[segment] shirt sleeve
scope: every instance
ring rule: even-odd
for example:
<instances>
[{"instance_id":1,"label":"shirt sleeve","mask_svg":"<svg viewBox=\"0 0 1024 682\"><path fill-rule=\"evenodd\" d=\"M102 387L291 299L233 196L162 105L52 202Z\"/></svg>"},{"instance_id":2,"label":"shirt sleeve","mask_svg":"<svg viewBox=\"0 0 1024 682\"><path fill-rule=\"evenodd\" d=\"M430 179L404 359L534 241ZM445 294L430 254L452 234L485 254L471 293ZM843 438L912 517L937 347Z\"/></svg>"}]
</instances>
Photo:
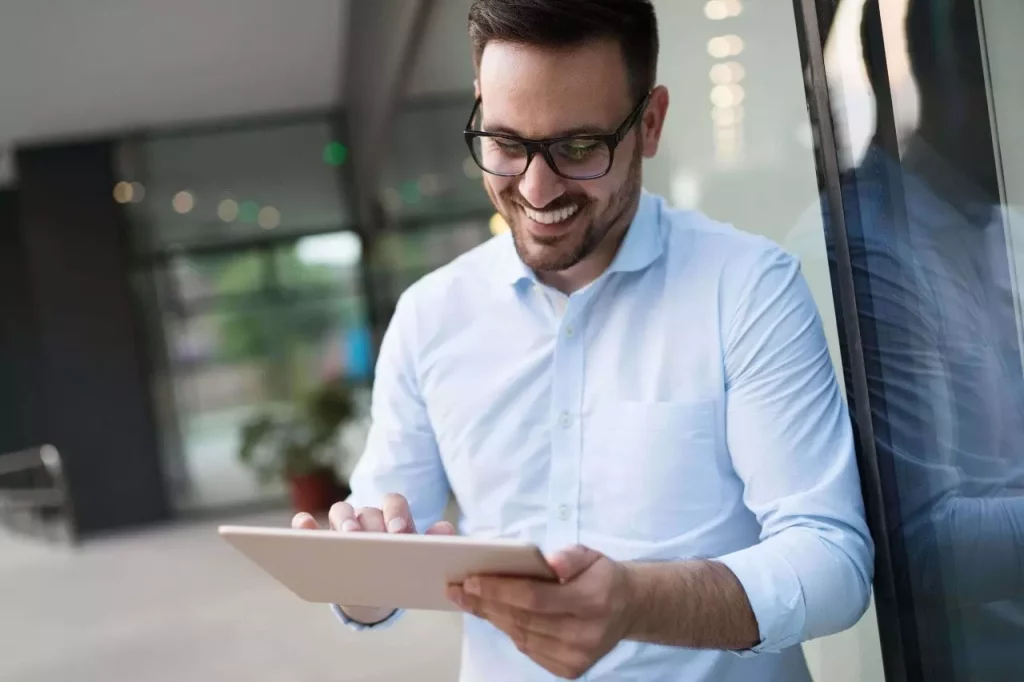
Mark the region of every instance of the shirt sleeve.
<instances>
[{"instance_id":1,"label":"shirt sleeve","mask_svg":"<svg viewBox=\"0 0 1024 682\"><path fill-rule=\"evenodd\" d=\"M383 621L373 624L368 624L359 622L348 617L339 605L331 605L332 610L335 615L343 624L356 631L377 630L382 630L386 629L392 625L403 615L404 611L400 609L395 610Z\"/></svg>"},{"instance_id":2,"label":"shirt sleeve","mask_svg":"<svg viewBox=\"0 0 1024 682\"><path fill-rule=\"evenodd\" d=\"M349 481L352 493L348 500L355 508L380 506L385 495L398 492L407 498L416 528L422 532L442 518L450 496L450 490L435 438L419 388L416 366L417 330L416 310L407 292L399 301L394 315L382 342L377 364L371 402L371 423L364 452ZM351 621L335 607L335 612L345 622L359 630L368 627ZM393 623L401 613L397 612L374 628Z\"/></svg>"},{"instance_id":3,"label":"shirt sleeve","mask_svg":"<svg viewBox=\"0 0 1024 682\"><path fill-rule=\"evenodd\" d=\"M723 296L723 303L736 312L725 318L726 437L734 469L744 484L744 502L761 524L760 543L719 558L736 576L745 590L758 624L761 642L743 655L777 651L812 638L837 632L854 625L868 606L874 551L865 520L850 419L835 376L818 313L796 260L776 247L766 247L755 264L745 263L746 283Z\"/></svg>"}]
</instances>

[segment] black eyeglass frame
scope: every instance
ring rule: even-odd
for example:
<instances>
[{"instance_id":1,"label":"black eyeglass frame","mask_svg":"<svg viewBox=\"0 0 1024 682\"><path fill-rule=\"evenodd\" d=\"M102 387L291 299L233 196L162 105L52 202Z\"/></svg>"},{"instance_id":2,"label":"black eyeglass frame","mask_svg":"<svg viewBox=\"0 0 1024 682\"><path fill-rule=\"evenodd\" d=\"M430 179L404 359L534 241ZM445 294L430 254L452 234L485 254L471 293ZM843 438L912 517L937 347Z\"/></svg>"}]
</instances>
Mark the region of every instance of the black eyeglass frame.
<instances>
[{"instance_id":1,"label":"black eyeglass frame","mask_svg":"<svg viewBox=\"0 0 1024 682\"><path fill-rule=\"evenodd\" d=\"M591 134L575 135L539 140L533 140L503 133L492 133L472 129L473 122L483 101L478 96L464 131L464 137L474 161L480 169L486 173L500 177L517 177L526 173L534 157L539 154L544 158L551 170L561 177L569 180L578 181L594 180L607 175L613 166L615 157L615 150L632 128L641 118L646 109L654 90L652 90L640 102L627 117L615 132L610 134ZM570 176L559 171L550 150L551 145L562 143L571 140L579 140L603 142L609 148L609 161L606 170L598 174L581 177ZM496 173L485 168L477 157L473 142L478 138L497 138L522 145L527 153L526 165L522 171L517 173Z\"/></svg>"}]
</instances>

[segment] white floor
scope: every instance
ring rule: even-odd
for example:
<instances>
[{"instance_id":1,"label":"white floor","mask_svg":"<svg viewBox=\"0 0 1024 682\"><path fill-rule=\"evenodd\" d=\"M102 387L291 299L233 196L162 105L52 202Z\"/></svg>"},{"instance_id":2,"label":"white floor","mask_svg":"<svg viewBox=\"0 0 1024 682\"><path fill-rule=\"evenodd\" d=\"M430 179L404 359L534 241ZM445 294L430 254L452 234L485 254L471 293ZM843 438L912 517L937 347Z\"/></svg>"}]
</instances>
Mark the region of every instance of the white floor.
<instances>
[{"instance_id":1,"label":"white floor","mask_svg":"<svg viewBox=\"0 0 1024 682\"><path fill-rule=\"evenodd\" d=\"M351 633L335 622L326 608L301 602L216 537L214 521L159 529L94 542L73 550L0 533L0 680L7 682L165 682L232 680L251 682L380 682L409 679L426 682L454 680L457 675L460 626L457 616L446 614L412 614L388 632ZM231 522L284 525L290 516L284 512Z\"/></svg>"}]
</instances>

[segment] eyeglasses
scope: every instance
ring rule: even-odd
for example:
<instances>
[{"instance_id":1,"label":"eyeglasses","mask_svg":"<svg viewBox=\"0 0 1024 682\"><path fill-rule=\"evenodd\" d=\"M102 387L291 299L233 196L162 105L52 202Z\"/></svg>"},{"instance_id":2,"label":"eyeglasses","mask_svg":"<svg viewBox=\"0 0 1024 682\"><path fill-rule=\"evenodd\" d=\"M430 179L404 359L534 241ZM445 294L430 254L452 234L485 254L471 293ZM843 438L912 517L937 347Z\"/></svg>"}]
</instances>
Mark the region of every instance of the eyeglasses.
<instances>
[{"instance_id":1,"label":"eyeglasses","mask_svg":"<svg viewBox=\"0 0 1024 682\"><path fill-rule=\"evenodd\" d=\"M526 172L535 155L541 154L555 173L568 180L590 180L600 178L609 172L613 164L615 150L646 109L652 93L648 93L613 134L578 135L541 140L532 140L501 133L491 133L472 129L481 105L481 98L477 99L464 133L465 138L475 162L484 171L495 176L514 177Z\"/></svg>"}]
</instances>

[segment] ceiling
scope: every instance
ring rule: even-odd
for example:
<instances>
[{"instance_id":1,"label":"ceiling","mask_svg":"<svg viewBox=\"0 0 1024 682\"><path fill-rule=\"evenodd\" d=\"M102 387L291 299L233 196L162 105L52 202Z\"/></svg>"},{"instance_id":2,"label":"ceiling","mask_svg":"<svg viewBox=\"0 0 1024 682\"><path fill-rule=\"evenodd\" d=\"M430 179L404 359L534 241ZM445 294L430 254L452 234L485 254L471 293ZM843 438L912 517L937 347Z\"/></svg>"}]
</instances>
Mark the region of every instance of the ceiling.
<instances>
[{"instance_id":1,"label":"ceiling","mask_svg":"<svg viewBox=\"0 0 1024 682\"><path fill-rule=\"evenodd\" d=\"M322 108L338 103L343 87L342 65L349 0L87 0L3 0L0 12L0 150L22 142L285 111Z\"/></svg>"}]
</instances>

